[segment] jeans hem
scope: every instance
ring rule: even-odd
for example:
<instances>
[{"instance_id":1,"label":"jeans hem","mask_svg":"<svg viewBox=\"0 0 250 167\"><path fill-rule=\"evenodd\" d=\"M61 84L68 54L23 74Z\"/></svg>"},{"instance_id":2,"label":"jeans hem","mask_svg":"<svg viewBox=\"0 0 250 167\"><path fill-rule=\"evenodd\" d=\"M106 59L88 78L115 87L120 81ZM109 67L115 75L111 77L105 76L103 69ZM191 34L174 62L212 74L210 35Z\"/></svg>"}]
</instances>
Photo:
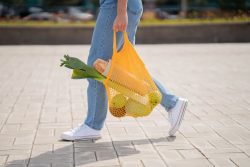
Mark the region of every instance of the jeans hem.
<instances>
[{"instance_id":1,"label":"jeans hem","mask_svg":"<svg viewBox=\"0 0 250 167\"><path fill-rule=\"evenodd\" d=\"M172 98L170 105L165 107L166 110L169 111L175 107L179 99L178 97L175 97L174 100Z\"/></svg>"},{"instance_id":2,"label":"jeans hem","mask_svg":"<svg viewBox=\"0 0 250 167\"><path fill-rule=\"evenodd\" d=\"M95 130L101 130L103 128L97 128L92 125L93 124L90 125L89 123L85 122L83 123L85 124L91 128Z\"/></svg>"}]
</instances>

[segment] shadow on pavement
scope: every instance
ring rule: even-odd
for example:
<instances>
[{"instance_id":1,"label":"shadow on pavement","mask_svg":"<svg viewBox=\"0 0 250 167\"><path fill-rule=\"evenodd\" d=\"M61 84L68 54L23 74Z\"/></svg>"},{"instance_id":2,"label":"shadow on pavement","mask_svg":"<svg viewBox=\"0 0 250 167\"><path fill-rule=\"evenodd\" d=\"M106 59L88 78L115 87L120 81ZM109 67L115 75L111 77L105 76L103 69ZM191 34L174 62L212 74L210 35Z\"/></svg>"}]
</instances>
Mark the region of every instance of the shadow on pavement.
<instances>
[{"instance_id":1,"label":"shadow on pavement","mask_svg":"<svg viewBox=\"0 0 250 167\"><path fill-rule=\"evenodd\" d=\"M166 142L171 142L175 141L175 136L171 137L153 138L147 139L129 140L123 141L101 142L96 142L96 140L80 140L72 142L70 141L66 141L60 140L60 142L71 142L71 145L56 149L52 152L53 151L48 151L40 154L36 156L33 155L33 157L25 159L14 160L5 165L5 167L28 166L50 166L51 162L53 164L64 164L61 166L66 166L65 164L73 164L72 166L75 166L89 164L96 162L100 162L106 160L110 160L114 159L118 157L127 156L140 153L140 151L136 149L133 145L145 145L153 143ZM99 156L95 154L102 154ZM72 165L67 165L68 167Z\"/></svg>"}]
</instances>

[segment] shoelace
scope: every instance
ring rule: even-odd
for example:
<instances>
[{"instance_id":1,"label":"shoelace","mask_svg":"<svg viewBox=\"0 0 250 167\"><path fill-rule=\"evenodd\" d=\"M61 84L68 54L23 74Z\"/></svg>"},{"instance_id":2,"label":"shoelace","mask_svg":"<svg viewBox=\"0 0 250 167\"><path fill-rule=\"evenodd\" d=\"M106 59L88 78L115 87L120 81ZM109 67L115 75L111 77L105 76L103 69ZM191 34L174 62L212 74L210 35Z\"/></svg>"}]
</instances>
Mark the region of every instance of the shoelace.
<instances>
[{"instance_id":1,"label":"shoelace","mask_svg":"<svg viewBox=\"0 0 250 167\"><path fill-rule=\"evenodd\" d=\"M78 126L70 130L72 133L75 133L79 131L84 125L85 124L78 124Z\"/></svg>"}]
</instances>

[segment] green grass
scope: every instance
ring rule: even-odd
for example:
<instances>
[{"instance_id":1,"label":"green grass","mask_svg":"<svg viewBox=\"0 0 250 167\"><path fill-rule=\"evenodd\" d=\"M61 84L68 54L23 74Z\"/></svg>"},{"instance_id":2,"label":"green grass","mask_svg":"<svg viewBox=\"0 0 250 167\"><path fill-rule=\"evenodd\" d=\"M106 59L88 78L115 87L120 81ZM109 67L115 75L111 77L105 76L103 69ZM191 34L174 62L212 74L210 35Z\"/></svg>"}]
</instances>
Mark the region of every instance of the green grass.
<instances>
[{"instance_id":1,"label":"green grass","mask_svg":"<svg viewBox=\"0 0 250 167\"><path fill-rule=\"evenodd\" d=\"M181 19L163 20L151 19L145 20L141 20L140 24L141 26L168 25L181 25L200 24L212 24L231 23L243 23L250 22L250 17L237 17L233 18L224 18L204 19ZM0 27L14 27L18 26L45 27L72 27L70 26L77 27L91 27L95 26L95 21L81 22L59 22L59 23L48 21L27 21L17 20L14 20L10 21L0 21Z\"/></svg>"},{"instance_id":2,"label":"green grass","mask_svg":"<svg viewBox=\"0 0 250 167\"><path fill-rule=\"evenodd\" d=\"M0 21L0 27L14 27L19 26L36 27L68 27L74 26L83 27L93 27L95 25L95 21L81 22L61 22L43 21L28 21L17 20L13 21Z\"/></svg>"},{"instance_id":3,"label":"green grass","mask_svg":"<svg viewBox=\"0 0 250 167\"><path fill-rule=\"evenodd\" d=\"M145 26L156 25L182 25L199 24L213 24L230 23L243 23L250 22L250 17L244 17L239 18L223 18L205 19L181 19L163 20L155 20L157 19L151 20L145 20L141 22L141 25Z\"/></svg>"}]
</instances>

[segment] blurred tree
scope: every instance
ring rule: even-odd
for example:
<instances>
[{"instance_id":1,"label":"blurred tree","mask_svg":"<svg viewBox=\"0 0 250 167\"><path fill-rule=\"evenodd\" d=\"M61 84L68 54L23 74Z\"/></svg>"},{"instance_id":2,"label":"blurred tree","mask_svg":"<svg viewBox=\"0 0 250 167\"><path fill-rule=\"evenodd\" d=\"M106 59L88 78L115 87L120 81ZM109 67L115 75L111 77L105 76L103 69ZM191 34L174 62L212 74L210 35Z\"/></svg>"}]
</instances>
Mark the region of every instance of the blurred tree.
<instances>
[{"instance_id":1,"label":"blurred tree","mask_svg":"<svg viewBox=\"0 0 250 167\"><path fill-rule=\"evenodd\" d=\"M24 0L26 6L41 6L43 1L44 0Z\"/></svg>"},{"instance_id":2,"label":"blurred tree","mask_svg":"<svg viewBox=\"0 0 250 167\"><path fill-rule=\"evenodd\" d=\"M55 0L43 0L43 4L46 6L59 6L63 5L61 6L66 5L79 5L81 4L81 0L59 0L61 1Z\"/></svg>"},{"instance_id":3,"label":"blurred tree","mask_svg":"<svg viewBox=\"0 0 250 167\"><path fill-rule=\"evenodd\" d=\"M218 2L221 9L229 10L231 9L236 10L240 9L241 10L245 10L246 8L246 4L247 0L219 0Z\"/></svg>"},{"instance_id":4,"label":"blurred tree","mask_svg":"<svg viewBox=\"0 0 250 167\"><path fill-rule=\"evenodd\" d=\"M15 6L19 6L24 5L24 0L1 0L1 2L3 2L7 4Z\"/></svg>"},{"instance_id":5,"label":"blurred tree","mask_svg":"<svg viewBox=\"0 0 250 167\"><path fill-rule=\"evenodd\" d=\"M189 0L189 4L192 5L199 6L203 6L207 5L209 1L217 1L215 0Z\"/></svg>"},{"instance_id":6,"label":"blurred tree","mask_svg":"<svg viewBox=\"0 0 250 167\"><path fill-rule=\"evenodd\" d=\"M188 6L188 0L181 0L181 7L180 16L185 17L187 16Z\"/></svg>"},{"instance_id":7,"label":"blurred tree","mask_svg":"<svg viewBox=\"0 0 250 167\"><path fill-rule=\"evenodd\" d=\"M181 0L156 0L156 4L157 6L168 5L179 4Z\"/></svg>"},{"instance_id":8,"label":"blurred tree","mask_svg":"<svg viewBox=\"0 0 250 167\"><path fill-rule=\"evenodd\" d=\"M250 0L157 0L156 2L157 6L167 6L175 3L176 4L180 4L181 6L182 12L184 12L185 13L189 6L191 7L195 6L196 7L216 7L225 10L243 10L249 8L249 5L246 4L250 4Z\"/></svg>"}]
</instances>

